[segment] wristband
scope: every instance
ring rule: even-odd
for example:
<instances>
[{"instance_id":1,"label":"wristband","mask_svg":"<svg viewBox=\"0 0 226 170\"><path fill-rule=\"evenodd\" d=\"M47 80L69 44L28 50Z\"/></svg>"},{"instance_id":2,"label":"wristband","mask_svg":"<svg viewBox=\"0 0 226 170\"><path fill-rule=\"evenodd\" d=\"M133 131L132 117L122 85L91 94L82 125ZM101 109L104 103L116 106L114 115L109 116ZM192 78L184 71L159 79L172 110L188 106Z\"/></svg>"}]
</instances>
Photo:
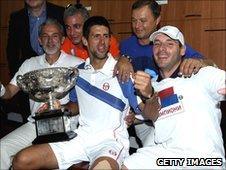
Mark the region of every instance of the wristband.
<instances>
[{"instance_id":1,"label":"wristband","mask_svg":"<svg viewBox=\"0 0 226 170\"><path fill-rule=\"evenodd\" d=\"M1 84L0 91L0 97L1 97L5 94L5 90L6 91L4 86L2 85L4 84Z\"/></svg>"}]
</instances>

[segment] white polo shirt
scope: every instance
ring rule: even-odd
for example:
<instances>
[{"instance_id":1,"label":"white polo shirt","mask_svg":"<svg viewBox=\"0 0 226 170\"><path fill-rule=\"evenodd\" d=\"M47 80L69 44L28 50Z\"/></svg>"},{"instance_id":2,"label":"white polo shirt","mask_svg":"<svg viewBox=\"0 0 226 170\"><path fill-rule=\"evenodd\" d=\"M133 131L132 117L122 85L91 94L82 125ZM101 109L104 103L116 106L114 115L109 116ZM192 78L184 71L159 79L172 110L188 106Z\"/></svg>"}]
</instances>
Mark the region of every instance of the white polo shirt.
<instances>
[{"instance_id":1,"label":"white polo shirt","mask_svg":"<svg viewBox=\"0 0 226 170\"><path fill-rule=\"evenodd\" d=\"M159 93L160 100L162 107L160 111L160 116L154 124L155 126L155 140L156 144L162 144L167 148L176 148L186 155L183 156L189 156L193 157L195 156L206 157L210 156L215 157L220 157L224 158L224 152L222 136L220 127L221 117L221 112L219 106L219 101L225 100L223 95L217 93L218 89L225 87L225 71L208 66L203 68L195 75L190 78L166 78L159 82L153 82L154 89Z\"/></svg>"},{"instance_id":2,"label":"white polo shirt","mask_svg":"<svg viewBox=\"0 0 226 170\"><path fill-rule=\"evenodd\" d=\"M106 103L102 101L85 91L77 85L75 87L76 93L74 97L70 92L70 100L74 102L78 101L79 107L79 112L80 114L79 119L79 123L83 133L94 134L105 130L108 131L112 131L118 133L124 133L125 137L128 138L127 133L127 128L126 124L124 120L125 115L127 114L130 108L129 104L133 103L134 108L136 109L141 101L134 93L134 89L132 81L127 85L125 90L127 94L123 94L122 88L121 88L119 83L117 77L113 77L113 70L117 61L110 54L107 60L102 69L95 70L90 63L90 59L88 58L85 63L84 69L79 69L79 77L80 77L88 82L93 86L110 94L122 100L125 104L123 111L121 111Z\"/></svg>"},{"instance_id":3,"label":"white polo shirt","mask_svg":"<svg viewBox=\"0 0 226 170\"><path fill-rule=\"evenodd\" d=\"M56 67L74 67L82 63L84 61L79 58L68 54L67 54L63 51L62 50L59 58L56 62L51 65L46 61L45 54L44 54L40 56L33 57L24 61L24 62L21 66L18 71L10 82L10 84L17 86L17 82L16 79L18 75L23 75L28 72L35 70L47 68ZM30 104L31 116L28 117L28 120L32 122L34 120L30 117L33 116L38 109L43 103L39 102L35 102L34 100L30 99ZM64 104L68 102L69 100L68 95L61 100L62 104Z\"/></svg>"}]
</instances>

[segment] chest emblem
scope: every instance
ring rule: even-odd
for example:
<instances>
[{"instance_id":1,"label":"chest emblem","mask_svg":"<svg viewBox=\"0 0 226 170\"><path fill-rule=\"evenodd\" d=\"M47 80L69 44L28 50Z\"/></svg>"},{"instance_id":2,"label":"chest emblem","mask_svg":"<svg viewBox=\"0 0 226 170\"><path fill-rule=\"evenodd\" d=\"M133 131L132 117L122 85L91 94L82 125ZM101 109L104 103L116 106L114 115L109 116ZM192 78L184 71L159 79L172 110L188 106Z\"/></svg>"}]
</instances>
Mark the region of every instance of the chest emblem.
<instances>
[{"instance_id":1,"label":"chest emblem","mask_svg":"<svg viewBox=\"0 0 226 170\"><path fill-rule=\"evenodd\" d=\"M103 87L102 87L104 91L105 91L109 90L110 86L109 83L105 82L103 85Z\"/></svg>"},{"instance_id":2,"label":"chest emblem","mask_svg":"<svg viewBox=\"0 0 226 170\"><path fill-rule=\"evenodd\" d=\"M159 113L159 119L169 117L167 116L172 116L178 113L180 113L184 111L184 109L181 101L179 101L183 99L183 97L181 96L177 96L179 95L175 94L173 87L170 87L163 90L158 93L159 95L161 105L161 109Z\"/></svg>"}]
</instances>

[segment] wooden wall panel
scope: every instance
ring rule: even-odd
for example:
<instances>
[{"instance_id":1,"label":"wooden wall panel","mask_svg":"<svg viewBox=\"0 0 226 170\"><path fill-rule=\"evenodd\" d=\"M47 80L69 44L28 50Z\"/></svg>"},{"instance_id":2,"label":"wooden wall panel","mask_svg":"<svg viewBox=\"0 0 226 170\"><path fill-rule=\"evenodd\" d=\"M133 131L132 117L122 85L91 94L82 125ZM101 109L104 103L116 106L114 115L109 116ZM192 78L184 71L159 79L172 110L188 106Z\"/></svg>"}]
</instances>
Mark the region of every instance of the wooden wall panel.
<instances>
[{"instance_id":1,"label":"wooden wall panel","mask_svg":"<svg viewBox=\"0 0 226 170\"><path fill-rule=\"evenodd\" d=\"M23 8L24 4L24 1L22 0L0 0L0 17L1 15L0 23L0 27L6 27L8 26L9 16L10 18L10 13L13 11L19 10L19 9Z\"/></svg>"},{"instance_id":2,"label":"wooden wall panel","mask_svg":"<svg viewBox=\"0 0 226 170\"><path fill-rule=\"evenodd\" d=\"M6 49L7 39L8 33L8 29L7 27L4 27L0 28L0 50L1 48L0 53L0 57L1 55L0 60L0 64L7 63L6 54Z\"/></svg>"}]
</instances>

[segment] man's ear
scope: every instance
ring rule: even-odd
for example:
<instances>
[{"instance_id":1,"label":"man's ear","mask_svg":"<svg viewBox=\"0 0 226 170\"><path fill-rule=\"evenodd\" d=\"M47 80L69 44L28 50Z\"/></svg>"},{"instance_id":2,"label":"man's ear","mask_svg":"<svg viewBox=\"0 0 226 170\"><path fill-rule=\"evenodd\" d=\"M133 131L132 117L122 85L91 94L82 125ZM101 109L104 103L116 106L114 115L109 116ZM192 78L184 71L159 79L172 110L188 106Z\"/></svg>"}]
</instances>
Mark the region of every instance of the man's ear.
<instances>
[{"instance_id":1,"label":"man's ear","mask_svg":"<svg viewBox=\"0 0 226 170\"><path fill-rule=\"evenodd\" d=\"M158 26L159 22L160 24L161 17L160 15L156 20L156 26Z\"/></svg>"},{"instance_id":2,"label":"man's ear","mask_svg":"<svg viewBox=\"0 0 226 170\"><path fill-rule=\"evenodd\" d=\"M65 36L62 36L61 41L61 43L62 45L65 39Z\"/></svg>"},{"instance_id":3,"label":"man's ear","mask_svg":"<svg viewBox=\"0 0 226 170\"><path fill-rule=\"evenodd\" d=\"M185 55L186 47L185 45L181 47L180 50L180 55L183 56Z\"/></svg>"},{"instance_id":4,"label":"man's ear","mask_svg":"<svg viewBox=\"0 0 226 170\"><path fill-rule=\"evenodd\" d=\"M42 46L42 43L40 37L38 37L39 44Z\"/></svg>"},{"instance_id":5,"label":"man's ear","mask_svg":"<svg viewBox=\"0 0 226 170\"><path fill-rule=\"evenodd\" d=\"M88 42L86 38L84 36L82 37L82 41L84 45L84 46L88 46Z\"/></svg>"}]
</instances>

